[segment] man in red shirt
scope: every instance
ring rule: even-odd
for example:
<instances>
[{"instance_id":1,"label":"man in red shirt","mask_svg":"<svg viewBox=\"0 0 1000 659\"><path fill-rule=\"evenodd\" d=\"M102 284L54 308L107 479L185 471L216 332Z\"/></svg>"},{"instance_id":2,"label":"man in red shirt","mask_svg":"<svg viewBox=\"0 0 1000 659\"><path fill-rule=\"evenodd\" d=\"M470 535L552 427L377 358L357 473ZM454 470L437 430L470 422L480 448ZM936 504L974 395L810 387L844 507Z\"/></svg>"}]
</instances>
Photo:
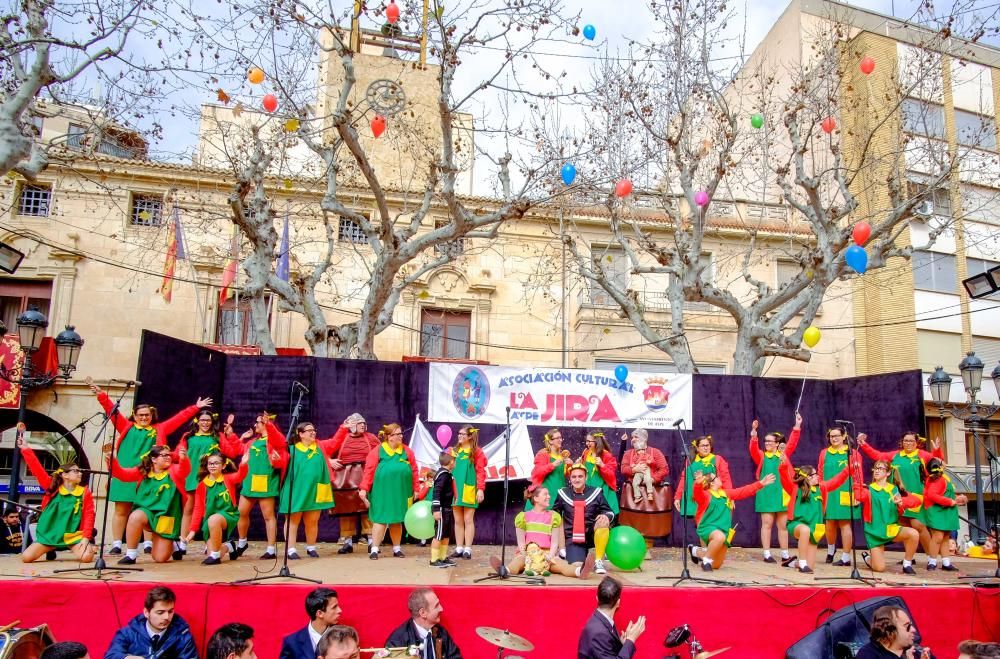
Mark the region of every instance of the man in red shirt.
<instances>
[{"instance_id":1,"label":"man in red shirt","mask_svg":"<svg viewBox=\"0 0 1000 659\"><path fill-rule=\"evenodd\" d=\"M344 545L338 550L339 554L353 553L354 536L358 534L358 520L360 517L360 532L362 536L369 536L372 526L367 514L367 508L358 496L358 488L362 479L365 462L370 451L379 445L376 436L367 432L367 424L361 414L357 412L346 418L331 439L330 462L334 472L335 481L333 485L337 505L332 511L340 520L340 533Z\"/></svg>"}]
</instances>

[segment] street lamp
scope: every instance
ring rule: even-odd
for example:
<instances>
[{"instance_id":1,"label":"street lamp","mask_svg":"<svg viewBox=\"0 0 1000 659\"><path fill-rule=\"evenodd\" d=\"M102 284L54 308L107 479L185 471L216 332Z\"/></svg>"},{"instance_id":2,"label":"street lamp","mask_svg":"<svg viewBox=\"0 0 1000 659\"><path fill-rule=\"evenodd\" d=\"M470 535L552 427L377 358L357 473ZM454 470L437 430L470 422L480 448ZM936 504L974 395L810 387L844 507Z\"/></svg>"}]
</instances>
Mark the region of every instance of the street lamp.
<instances>
[{"instance_id":1,"label":"street lamp","mask_svg":"<svg viewBox=\"0 0 1000 659\"><path fill-rule=\"evenodd\" d=\"M48 387L57 379L67 380L76 369L80 351L85 342L70 324L54 340L60 374L52 374L45 372L37 373L31 357L40 347L49 323L45 315L34 305L30 305L28 309L16 318L17 331L20 341L20 348L24 353L23 365L18 368L9 368L0 362L0 378L21 387L16 436L20 437L23 431L26 414L27 393L32 390ZM13 502L19 500L20 474L20 451L15 445L11 466L8 496ZM0 321L0 335L7 334L7 326Z\"/></svg>"},{"instance_id":2,"label":"street lamp","mask_svg":"<svg viewBox=\"0 0 1000 659\"><path fill-rule=\"evenodd\" d=\"M979 449L979 432L985 430L984 422L1000 410L1000 405L980 405L976 395L981 389L984 364L973 352L969 352L959 365L963 386L967 395L967 403L951 406L949 410L952 416L965 422L968 430L972 432L975 478L975 491L977 503L977 524L980 533L987 532L984 507L984 496L982 484L982 468ZM933 400L943 417L945 407L948 403L952 379L944 370L942 366L937 366L927 382ZM990 373L998 394L1000 396L1000 364ZM989 451L990 460L996 458Z\"/></svg>"}]
</instances>

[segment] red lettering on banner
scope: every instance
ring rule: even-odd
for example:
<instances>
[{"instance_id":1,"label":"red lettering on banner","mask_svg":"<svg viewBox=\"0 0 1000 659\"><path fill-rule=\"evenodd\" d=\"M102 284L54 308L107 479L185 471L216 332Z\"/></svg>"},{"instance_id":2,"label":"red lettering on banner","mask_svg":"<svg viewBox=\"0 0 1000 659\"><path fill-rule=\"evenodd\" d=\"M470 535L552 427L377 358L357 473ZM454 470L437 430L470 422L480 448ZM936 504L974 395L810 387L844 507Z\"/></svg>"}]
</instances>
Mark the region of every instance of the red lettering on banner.
<instances>
[{"instance_id":1,"label":"red lettering on banner","mask_svg":"<svg viewBox=\"0 0 1000 659\"><path fill-rule=\"evenodd\" d=\"M514 392L510 392L510 405L512 409L538 409L530 393Z\"/></svg>"},{"instance_id":2,"label":"red lettering on banner","mask_svg":"<svg viewBox=\"0 0 1000 659\"><path fill-rule=\"evenodd\" d=\"M620 422L620 419L612 403L609 399L607 394L597 401L597 405L590 422L609 421Z\"/></svg>"},{"instance_id":3,"label":"red lettering on banner","mask_svg":"<svg viewBox=\"0 0 1000 659\"><path fill-rule=\"evenodd\" d=\"M589 401L585 396L575 395L567 395L565 398L565 420L587 422L589 414Z\"/></svg>"},{"instance_id":4,"label":"red lettering on banner","mask_svg":"<svg viewBox=\"0 0 1000 659\"><path fill-rule=\"evenodd\" d=\"M559 395L547 394L546 397L546 408L542 415L542 421L548 421L554 418L558 420L563 420L562 411L563 397Z\"/></svg>"},{"instance_id":5,"label":"red lettering on banner","mask_svg":"<svg viewBox=\"0 0 1000 659\"><path fill-rule=\"evenodd\" d=\"M489 480L498 480L504 478L504 472L506 471L508 478L517 478L518 476L516 469L512 466L505 467L505 469L495 465L491 465L487 467L486 473Z\"/></svg>"}]
</instances>

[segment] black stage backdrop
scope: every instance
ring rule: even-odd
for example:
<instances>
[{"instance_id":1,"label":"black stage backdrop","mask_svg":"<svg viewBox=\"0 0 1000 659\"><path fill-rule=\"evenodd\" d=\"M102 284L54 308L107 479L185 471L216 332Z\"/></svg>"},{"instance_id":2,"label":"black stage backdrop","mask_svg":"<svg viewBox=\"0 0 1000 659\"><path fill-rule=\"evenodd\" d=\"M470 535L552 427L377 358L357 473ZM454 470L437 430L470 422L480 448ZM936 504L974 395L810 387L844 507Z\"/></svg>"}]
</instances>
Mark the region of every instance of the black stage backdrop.
<instances>
[{"instance_id":1,"label":"black stage backdrop","mask_svg":"<svg viewBox=\"0 0 1000 659\"><path fill-rule=\"evenodd\" d=\"M309 390L302 400L302 419L315 423L321 437L329 437L348 414L361 411L373 433L385 423L398 422L408 431L417 416L426 417L429 369L427 364L314 358L227 355L145 330L139 362L137 400L157 405L161 415L170 414L201 396L212 396L222 414L235 413L237 435L249 428L255 415L263 410L277 415L277 425L287 431L295 398L292 382L299 382ZM815 464L827 429L837 418L855 421L859 432L867 432L873 445L882 450L895 449L904 429L924 430L921 372L911 371L892 374L849 378L834 381L806 380L795 379L716 375L694 375L693 383L694 428L682 434L688 442L700 434L712 434L717 452L728 460L736 487L752 481L755 469L747 450L751 421L758 418L763 431L776 430L787 434L794 423L795 406L802 390L801 412L804 418L802 438L793 459L794 464ZM499 543L503 490L502 483L489 483L483 507L476 513L478 543ZM672 481L680 474L684 459L680 431L654 430L649 432L651 445L661 449L668 459ZM737 504L735 545L759 547L759 525L750 500ZM521 507L524 482L511 482L506 538L513 542L512 518ZM582 453L585 429L564 429L564 446L575 455ZM320 539L329 541L337 537L334 518L324 518ZM480 426L483 442L491 441L504 427L484 424ZM607 433L614 453L620 456L622 429ZM539 449L544 427L532 428L532 444ZM679 544L679 533L675 533L671 544Z\"/></svg>"}]
</instances>

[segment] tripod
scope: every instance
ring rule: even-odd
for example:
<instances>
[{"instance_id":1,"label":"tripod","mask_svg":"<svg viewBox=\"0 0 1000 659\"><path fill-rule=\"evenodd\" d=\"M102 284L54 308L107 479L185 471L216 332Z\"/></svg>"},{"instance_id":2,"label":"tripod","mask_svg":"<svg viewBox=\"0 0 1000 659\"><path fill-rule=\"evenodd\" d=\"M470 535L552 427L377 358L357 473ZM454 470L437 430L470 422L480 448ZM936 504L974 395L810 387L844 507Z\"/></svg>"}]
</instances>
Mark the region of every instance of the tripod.
<instances>
[{"instance_id":1,"label":"tripod","mask_svg":"<svg viewBox=\"0 0 1000 659\"><path fill-rule=\"evenodd\" d=\"M546 585L544 578L510 574L506 567L506 529L509 487L510 447L511 438L510 413L509 405L506 409L506 428L504 474L504 491L501 524L501 566L499 570L486 576L475 579L473 583L492 580L498 580L502 581L513 580L535 585Z\"/></svg>"},{"instance_id":2,"label":"tripod","mask_svg":"<svg viewBox=\"0 0 1000 659\"><path fill-rule=\"evenodd\" d=\"M667 575L655 577L659 579L674 579L674 586L684 581L690 581L738 586L743 584L736 582L699 577L692 577L688 565L687 523L684 513L687 506L687 489L692 480L691 475L687 473L692 461L691 455L683 428L684 420L680 419L674 424L681 441L681 445L685 458L684 470L685 478L685 485L681 493L681 509L679 513L681 528L682 547L681 545L682 569L679 576Z\"/></svg>"},{"instance_id":3,"label":"tripod","mask_svg":"<svg viewBox=\"0 0 1000 659\"><path fill-rule=\"evenodd\" d=\"M851 446L850 436L856 436L854 423L850 421L838 421L842 426L846 438L847 452L848 485L851 505L849 506L850 526L854 537L861 538L856 534L855 521L856 517L855 513L857 506L854 501L854 471L852 463L852 455L857 452L857 446ZM836 580L858 581L874 587L876 584L874 580L862 576L858 568L857 541L853 541L852 546L852 571L848 577L817 577L815 581ZM846 426L850 426L852 433L848 435ZM824 477L820 473L820 478Z\"/></svg>"},{"instance_id":4,"label":"tripod","mask_svg":"<svg viewBox=\"0 0 1000 659\"><path fill-rule=\"evenodd\" d=\"M256 583L273 579L294 579L319 584L321 580L298 576L292 573L288 566L288 536L290 528L291 502L294 489L295 465L295 455L298 451L295 447L295 443L289 439L295 431L301 411L301 405L304 394L309 392L308 388L298 382L293 382L292 391L298 390L297 399L292 409L289 428L286 437L289 447L289 461L286 473L288 488L288 510L285 514L284 539L282 566L277 574L269 575L259 575L248 579L236 580L233 584ZM284 480L279 486L278 508L280 512L281 493L284 489Z\"/></svg>"}]
</instances>

